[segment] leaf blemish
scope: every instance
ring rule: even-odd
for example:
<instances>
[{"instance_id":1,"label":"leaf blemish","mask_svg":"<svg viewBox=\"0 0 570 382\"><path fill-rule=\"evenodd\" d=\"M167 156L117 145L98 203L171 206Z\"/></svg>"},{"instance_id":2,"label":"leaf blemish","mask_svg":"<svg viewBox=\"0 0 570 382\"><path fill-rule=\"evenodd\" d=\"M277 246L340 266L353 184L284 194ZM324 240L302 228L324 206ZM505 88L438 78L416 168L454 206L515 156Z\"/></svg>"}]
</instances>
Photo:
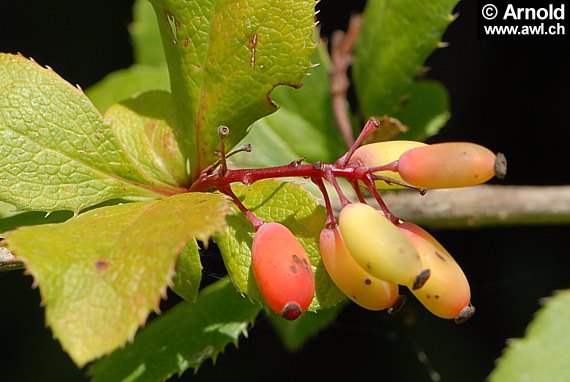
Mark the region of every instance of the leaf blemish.
<instances>
[{"instance_id":1,"label":"leaf blemish","mask_svg":"<svg viewBox=\"0 0 570 382\"><path fill-rule=\"evenodd\" d=\"M250 37L248 45L248 49L250 50L251 54L251 65L252 69L255 69L256 59L256 53L258 42L258 36L257 32Z\"/></svg>"},{"instance_id":2,"label":"leaf blemish","mask_svg":"<svg viewBox=\"0 0 570 382\"><path fill-rule=\"evenodd\" d=\"M176 20L175 16L169 11L165 9L164 8L164 12L168 25L170 34L173 40L174 45L178 45L178 31L180 27L180 23Z\"/></svg>"},{"instance_id":3,"label":"leaf blemish","mask_svg":"<svg viewBox=\"0 0 570 382\"><path fill-rule=\"evenodd\" d=\"M100 259L95 262L95 267L97 270L102 272L107 270L109 267L109 262L103 259Z\"/></svg>"}]
</instances>

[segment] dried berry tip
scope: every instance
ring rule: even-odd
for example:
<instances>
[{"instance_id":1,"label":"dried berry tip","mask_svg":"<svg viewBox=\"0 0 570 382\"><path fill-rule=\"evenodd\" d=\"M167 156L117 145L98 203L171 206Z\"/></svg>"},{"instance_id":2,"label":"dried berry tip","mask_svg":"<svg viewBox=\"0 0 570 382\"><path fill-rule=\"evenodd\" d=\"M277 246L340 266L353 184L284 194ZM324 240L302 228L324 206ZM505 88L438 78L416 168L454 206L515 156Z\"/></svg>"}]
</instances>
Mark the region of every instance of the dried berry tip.
<instances>
[{"instance_id":1,"label":"dried berry tip","mask_svg":"<svg viewBox=\"0 0 570 382\"><path fill-rule=\"evenodd\" d=\"M412 287L413 290L416 290L420 288L426 283L430 276L430 269L424 269L417 275Z\"/></svg>"},{"instance_id":2,"label":"dried berry tip","mask_svg":"<svg viewBox=\"0 0 570 382\"><path fill-rule=\"evenodd\" d=\"M495 158L494 168L495 176L499 179L504 179L506 175L507 171L507 160L504 154L500 152L496 154L496 160Z\"/></svg>"},{"instance_id":3,"label":"dried berry tip","mask_svg":"<svg viewBox=\"0 0 570 382\"><path fill-rule=\"evenodd\" d=\"M473 316L475 312L475 308L473 305L469 304L469 305L462 309L460 313L456 316L454 320L456 324L460 324L463 323Z\"/></svg>"},{"instance_id":4,"label":"dried berry tip","mask_svg":"<svg viewBox=\"0 0 570 382\"><path fill-rule=\"evenodd\" d=\"M295 302L290 302L292 303L287 303L283 309L282 308L281 315L282 317L288 320L294 320L298 318L302 313L302 309L301 309L300 305Z\"/></svg>"}]
</instances>

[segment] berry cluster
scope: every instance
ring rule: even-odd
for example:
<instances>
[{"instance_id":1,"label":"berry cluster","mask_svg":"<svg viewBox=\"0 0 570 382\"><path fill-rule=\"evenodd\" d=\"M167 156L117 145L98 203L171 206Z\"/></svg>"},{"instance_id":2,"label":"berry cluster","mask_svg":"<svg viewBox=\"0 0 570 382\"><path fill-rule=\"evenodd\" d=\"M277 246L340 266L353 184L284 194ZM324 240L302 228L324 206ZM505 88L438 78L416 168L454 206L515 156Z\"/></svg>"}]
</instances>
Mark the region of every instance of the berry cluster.
<instances>
[{"instance_id":1,"label":"berry cluster","mask_svg":"<svg viewBox=\"0 0 570 382\"><path fill-rule=\"evenodd\" d=\"M256 282L268 306L285 318L291 320L296 318L309 307L315 292L315 282L309 258L303 247L286 227L279 223L262 221L244 206L231 190L231 182L250 184L261 179L297 176L311 179L322 192L327 211L327 220L320 236L320 251L324 265L332 280L347 297L364 308L372 310L397 310L405 300L398 293L399 285L407 287L428 310L437 316L463 322L474 314L474 309L470 302L470 290L468 281L460 267L442 245L427 232L411 222L404 222L390 212L379 193L378 189L409 187L423 194L427 188L446 188L471 186L486 182L494 176L503 177L506 171L506 160L502 154L495 154L480 145L464 142L454 142L429 145L412 141L392 141L368 144L360 146L365 137L381 126L377 119L370 118L353 146L333 164L322 163L304 164L299 160L284 166L258 169L227 169L226 158L240 151L250 151L247 145L225 155L224 142L229 130L225 127L220 127L221 149L219 161L203 171L191 191L216 189L229 196L251 222L256 231L252 247L252 268ZM324 181L331 183L340 198L342 205L337 224ZM337 181L338 176L347 179L356 192L359 202L352 202L346 197ZM366 203L362 188L368 189L377 201L379 210Z\"/></svg>"}]
</instances>

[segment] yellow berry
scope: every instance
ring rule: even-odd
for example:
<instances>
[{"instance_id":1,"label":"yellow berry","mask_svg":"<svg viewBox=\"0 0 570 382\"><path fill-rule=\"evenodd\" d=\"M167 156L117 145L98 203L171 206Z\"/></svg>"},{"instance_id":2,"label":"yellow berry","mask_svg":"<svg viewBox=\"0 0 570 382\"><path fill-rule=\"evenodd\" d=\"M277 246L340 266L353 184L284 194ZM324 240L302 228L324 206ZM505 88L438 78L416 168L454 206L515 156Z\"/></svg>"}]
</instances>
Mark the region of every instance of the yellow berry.
<instances>
[{"instance_id":1,"label":"yellow berry","mask_svg":"<svg viewBox=\"0 0 570 382\"><path fill-rule=\"evenodd\" d=\"M398 140L400 141L388 141L369 144L359 147L354 153L348 164L361 165L367 167L374 167L386 165L399 159L403 153L413 148L426 146L425 143L414 141ZM397 172L387 171L380 171L373 173L376 175L388 177L403 183L402 177ZM391 189L404 188L401 186L392 184L390 185L383 181L376 180L375 183L377 189Z\"/></svg>"},{"instance_id":2,"label":"yellow berry","mask_svg":"<svg viewBox=\"0 0 570 382\"><path fill-rule=\"evenodd\" d=\"M398 285L393 283L386 282L371 275L358 265L349 252L345 244L338 226L332 229L326 228L322 230L320 237L320 250L324 265L329 275L335 284L346 296L359 305L370 310L381 310L394 307L402 300L398 293Z\"/></svg>"},{"instance_id":3,"label":"yellow berry","mask_svg":"<svg viewBox=\"0 0 570 382\"><path fill-rule=\"evenodd\" d=\"M469 317L461 317L462 312L467 312L473 309L470 304L471 297L469 283L462 269L444 247L430 234L415 224L407 222L398 226L401 232L405 234L414 245L423 262L430 270L430 277L420 289L411 291L415 296L430 312L439 317L449 319L464 320Z\"/></svg>"},{"instance_id":4,"label":"yellow berry","mask_svg":"<svg viewBox=\"0 0 570 382\"><path fill-rule=\"evenodd\" d=\"M412 287L417 283L417 278L422 274L422 263L416 249L404 234L379 211L366 204L356 203L344 206L340 213L339 220L339 225L345 244L353 258L364 270L375 277L389 282Z\"/></svg>"}]
</instances>

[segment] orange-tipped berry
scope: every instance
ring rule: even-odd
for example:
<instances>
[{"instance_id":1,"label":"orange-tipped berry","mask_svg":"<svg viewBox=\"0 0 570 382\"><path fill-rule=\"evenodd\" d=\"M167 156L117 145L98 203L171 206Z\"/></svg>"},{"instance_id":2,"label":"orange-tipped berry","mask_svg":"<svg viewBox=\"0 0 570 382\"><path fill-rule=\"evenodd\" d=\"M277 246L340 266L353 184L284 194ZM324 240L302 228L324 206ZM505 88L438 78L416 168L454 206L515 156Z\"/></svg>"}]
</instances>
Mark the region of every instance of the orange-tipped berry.
<instances>
[{"instance_id":1,"label":"orange-tipped berry","mask_svg":"<svg viewBox=\"0 0 570 382\"><path fill-rule=\"evenodd\" d=\"M483 183L495 176L497 156L487 148L473 143L463 142L449 142L414 148L403 153L399 159L398 171L403 180L414 186L425 188L448 188L472 186Z\"/></svg>"},{"instance_id":2,"label":"orange-tipped berry","mask_svg":"<svg viewBox=\"0 0 570 382\"><path fill-rule=\"evenodd\" d=\"M345 205L340 213L339 220L340 230L347 248L355 261L367 272L379 279L398 284L412 287L416 281L418 275L422 274L423 265L417 252L413 245L407 237L379 211L368 205L359 203Z\"/></svg>"},{"instance_id":3,"label":"orange-tipped berry","mask_svg":"<svg viewBox=\"0 0 570 382\"><path fill-rule=\"evenodd\" d=\"M320 250L324 265L329 275L338 288L349 298L360 306L370 310L380 310L393 308L399 304L401 297L398 293L398 285L381 280L371 275L356 263L347 249L338 227L330 229L325 227L321 232L320 239Z\"/></svg>"},{"instance_id":4,"label":"orange-tipped berry","mask_svg":"<svg viewBox=\"0 0 570 382\"><path fill-rule=\"evenodd\" d=\"M425 143L415 141L399 140L394 141L388 141L369 144L359 147L354 153L348 164L360 165L371 168L374 167L383 166L398 160L403 153L413 148L426 146ZM388 177L400 182L404 182L402 178L397 172L389 171L378 171L373 174ZM404 188L396 184L389 184L380 180L376 180L375 183L376 188L382 189L399 188Z\"/></svg>"},{"instance_id":5,"label":"orange-tipped berry","mask_svg":"<svg viewBox=\"0 0 570 382\"><path fill-rule=\"evenodd\" d=\"M471 297L469 284L465 275L457 263L442 245L426 231L413 223L405 222L398 227L412 242L426 267L430 269L430 277L422 287L411 291L416 297L430 312L439 317L449 319L454 319L458 322L463 322L473 314L474 309L470 304Z\"/></svg>"},{"instance_id":6,"label":"orange-tipped berry","mask_svg":"<svg viewBox=\"0 0 570 382\"><path fill-rule=\"evenodd\" d=\"M309 307L315 292L315 281L309 258L305 250L288 228L279 223L271 222L262 225L255 234L252 246L252 268L256 282L268 306L273 310L288 320L296 319Z\"/></svg>"}]
</instances>

